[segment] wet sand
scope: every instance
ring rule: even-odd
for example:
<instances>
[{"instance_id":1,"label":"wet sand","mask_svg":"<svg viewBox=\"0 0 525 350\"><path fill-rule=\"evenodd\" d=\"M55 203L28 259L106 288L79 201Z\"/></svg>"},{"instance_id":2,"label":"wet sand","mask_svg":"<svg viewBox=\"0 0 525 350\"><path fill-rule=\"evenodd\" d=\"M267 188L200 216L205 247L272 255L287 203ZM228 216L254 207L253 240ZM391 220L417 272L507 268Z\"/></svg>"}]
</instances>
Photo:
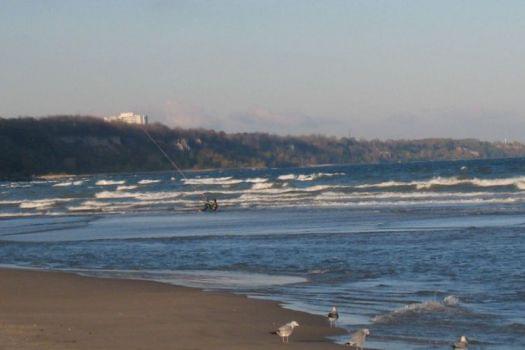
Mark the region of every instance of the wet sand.
<instances>
[{"instance_id":1,"label":"wet sand","mask_svg":"<svg viewBox=\"0 0 525 350\"><path fill-rule=\"evenodd\" d=\"M274 349L342 349L342 346L331 343L326 336L346 333L340 329L331 329L326 318L284 309L274 302L255 300L233 294L204 292L197 289L178 287L154 282L83 277L71 274L52 272L0 269L0 349L12 350L41 349L87 349L156 349L223 349L227 350ZM274 328L295 319L301 325L290 338L289 344L281 344L278 336L269 334Z\"/></svg>"}]
</instances>

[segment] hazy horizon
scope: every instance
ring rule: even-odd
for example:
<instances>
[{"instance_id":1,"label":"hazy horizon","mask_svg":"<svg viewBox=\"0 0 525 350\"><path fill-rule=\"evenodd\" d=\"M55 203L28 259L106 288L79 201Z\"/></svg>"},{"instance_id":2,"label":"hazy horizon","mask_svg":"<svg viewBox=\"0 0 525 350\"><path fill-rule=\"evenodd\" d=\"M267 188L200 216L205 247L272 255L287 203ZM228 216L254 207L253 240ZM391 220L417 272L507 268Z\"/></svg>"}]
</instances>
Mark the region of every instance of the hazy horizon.
<instances>
[{"instance_id":1,"label":"hazy horizon","mask_svg":"<svg viewBox=\"0 0 525 350\"><path fill-rule=\"evenodd\" d=\"M171 126L211 128L231 132L255 131L282 134L322 134L371 139L417 139L433 137L474 138L493 141L512 140L525 141L525 106L522 101L525 88L525 47L520 43L525 35L525 3L520 1L451 1L418 2L399 1L274 1L256 2L234 1L92 1L88 2L56 1L5 1L0 4L0 43L3 49L0 58L0 116L6 117L66 114L103 116L128 111L148 114L151 119Z\"/></svg>"}]
</instances>

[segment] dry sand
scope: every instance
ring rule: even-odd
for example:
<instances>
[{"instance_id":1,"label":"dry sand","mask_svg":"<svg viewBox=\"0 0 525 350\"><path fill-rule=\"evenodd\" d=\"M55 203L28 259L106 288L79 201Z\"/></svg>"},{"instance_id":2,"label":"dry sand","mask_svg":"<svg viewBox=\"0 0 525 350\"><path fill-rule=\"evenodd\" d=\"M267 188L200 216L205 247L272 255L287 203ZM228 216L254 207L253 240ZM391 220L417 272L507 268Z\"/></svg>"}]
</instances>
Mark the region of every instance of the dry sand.
<instances>
[{"instance_id":1,"label":"dry sand","mask_svg":"<svg viewBox=\"0 0 525 350\"><path fill-rule=\"evenodd\" d=\"M65 273L0 269L0 350L51 349L55 350L94 349L116 350L125 349L223 349L227 350L274 349L343 349L340 345L333 344L325 337L345 332L340 329L329 328L328 321L323 317L283 309L274 302L254 300L241 296L222 293L203 292L196 289L172 286L154 282L93 278L83 277ZM281 344L278 336L268 333L277 327L292 320L298 321L301 325L290 338L289 344Z\"/></svg>"}]
</instances>

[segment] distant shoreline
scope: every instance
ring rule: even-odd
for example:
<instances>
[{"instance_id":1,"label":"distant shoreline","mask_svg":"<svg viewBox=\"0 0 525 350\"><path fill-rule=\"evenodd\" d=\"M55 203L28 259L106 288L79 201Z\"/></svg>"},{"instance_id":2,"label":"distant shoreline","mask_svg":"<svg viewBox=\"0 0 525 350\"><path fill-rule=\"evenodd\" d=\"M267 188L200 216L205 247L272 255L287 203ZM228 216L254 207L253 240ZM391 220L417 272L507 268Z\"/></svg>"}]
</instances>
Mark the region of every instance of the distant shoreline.
<instances>
[{"instance_id":1,"label":"distant shoreline","mask_svg":"<svg viewBox=\"0 0 525 350\"><path fill-rule=\"evenodd\" d=\"M215 170L314 167L320 167L329 165L394 164L424 161L444 161L486 159L497 159L525 157L525 145L517 142L508 143L480 141L473 139L456 140L452 139L390 140L359 140L352 138L336 138L316 135L298 136L281 136L262 133L225 133L212 130L169 128L160 124L149 125L145 127L121 123L108 123L98 118L86 117L61 116L44 118L0 119L0 139L6 149L0 151L0 179L24 181L38 177L55 179L66 177L70 174L85 174L132 173L169 170L170 166L165 154L180 168L186 171L211 171Z\"/></svg>"}]
</instances>

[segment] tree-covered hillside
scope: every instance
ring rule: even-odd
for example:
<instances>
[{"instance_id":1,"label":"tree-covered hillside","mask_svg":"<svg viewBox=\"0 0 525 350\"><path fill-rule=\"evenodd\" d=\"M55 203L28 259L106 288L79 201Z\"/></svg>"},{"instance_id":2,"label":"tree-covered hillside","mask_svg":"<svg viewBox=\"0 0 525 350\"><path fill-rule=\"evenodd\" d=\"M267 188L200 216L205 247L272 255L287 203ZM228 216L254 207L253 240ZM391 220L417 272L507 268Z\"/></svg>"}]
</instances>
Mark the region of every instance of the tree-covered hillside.
<instances>
[{"instance_id":1,"label":"tree-covered hillside","mask_svg":"<svg viewBox=\"0 0 525 350\"><path fill-rule=\"evenodd\" d=\"M193 169L231 167L276 167L339 163L403 162L409 161L515 157L525 156L525 146L518 143L505 144L485 142L472 139L461 140L439 139L381 141L377 140L365 141L352 138L340 138L320 136L279 136L262 133L241 133L229 134L212 130L169 128L160 124L147 125L147 130L180 167ZM160 170L169 169L170 165L143 132L142 127L118 123L108 123L100 119L91 117L58 116L41 118L0 119L0 179L26 179L34 175L54 173L67 173L71 174Z\"/></svg>"}]
</instances>

